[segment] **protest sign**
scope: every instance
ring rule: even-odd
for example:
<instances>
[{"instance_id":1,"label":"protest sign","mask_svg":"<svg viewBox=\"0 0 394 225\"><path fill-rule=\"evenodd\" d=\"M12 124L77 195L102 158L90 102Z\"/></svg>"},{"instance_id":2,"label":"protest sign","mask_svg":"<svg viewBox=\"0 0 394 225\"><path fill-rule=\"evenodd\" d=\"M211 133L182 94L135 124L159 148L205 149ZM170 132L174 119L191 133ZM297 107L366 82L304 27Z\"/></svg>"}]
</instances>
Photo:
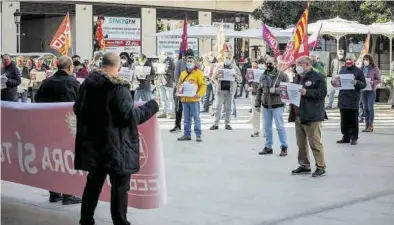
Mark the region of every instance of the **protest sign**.
<instances>
[{"instance_id":1,"label":"protest sign","mask_svg":"<svg viewBox=\"0 0 394 225\"><path fill-rule=\"evenodd\" d=\"M167 65L163 63L157 63L156 68L156 74L166 74Z\"/></svg>"},{"instance_id":2,"label":"protest sign","mask_svg":"<svg viewBox=\"0 0 394 225\"><path fill-rule=\"evenodd\" d=\"M351 83L354 79L354 75L352 74L340 74L339 77L339 79L337 79L337 83L336 88L340 90L354 90L355 88L353 84Z\"/></svg>"},{"instance_id":3,"label":"protest sign","mask_svg":"<svg viewBox=\"0 0 394 225\"><path fill-rule=\"evenodd\" d=\"M218 69L219 79L219 80L224 81L235 81L235 70L233 69L220 69L219 71Z\"/></svg>"},{"instance_id":4,"label":"protest sign","mask_svg":"<svg viewBox=\"0 0 394 225\"><path fill-rule=\"evenodd\" d=\"M300 90L302 89L302 85L294 84L295 83L280 82L280 96L283 103L292 104L298 107L299 107L300 103L301 95Z\"/></svg>"},{"instance_id":5,"label":"protest sign","mask_svg":"<svg viewBox=\"0 0 394 225\"><path fill-rule=\"evenodd\" d=\"M76 126L76 120L73 110L73 103L39 103L31 104L1 101L1 112L2 116L1 131L1 179L8 181L72 195L81 196L85 185L87 172L77 171L73 167ZM140 142L140 171L131 176L130 187L128 194L128 203L130 207L141 209L150 209L162 207L166 204L166 189L163 152L161 138L157 119L155 116L146 122L138 126ZM104 201L110 201L111 185L108 178L103 187L100 198Z\"/></svg>"},{"instance_id":6,"label":"protest sign","mask_svg":"<svg viewBox=\"0 0 394 225\"><path fill-rule=\"evenodd\" d=\"M197 87L196 85L192 83L185 82L179 86L178 89L177 96L190 97L194 97L196 95L197 91Z\"/></svg>"},{"instance_id":7,"label":"protest sign","mask_svg":"<svg viewBox=\"0 0 394 225\"><path fill-rule=\"evenodd\" d=\"M119 73L120 78L128 81L132 81L133 73L134 71L130 69L127 67L122 67Z\"/></svg>"},{"instance_id":8,"label":"protest sign","mask_svg":"<svg viewBox=\"0 0 394 225\"><path fill-rule=\"evenodd\" d=\"M47 74L45 71L42 71L32 70L30 74L31 80L34 82L42 82L45 78L46 80Z\"/></svg>"}]
</instances>

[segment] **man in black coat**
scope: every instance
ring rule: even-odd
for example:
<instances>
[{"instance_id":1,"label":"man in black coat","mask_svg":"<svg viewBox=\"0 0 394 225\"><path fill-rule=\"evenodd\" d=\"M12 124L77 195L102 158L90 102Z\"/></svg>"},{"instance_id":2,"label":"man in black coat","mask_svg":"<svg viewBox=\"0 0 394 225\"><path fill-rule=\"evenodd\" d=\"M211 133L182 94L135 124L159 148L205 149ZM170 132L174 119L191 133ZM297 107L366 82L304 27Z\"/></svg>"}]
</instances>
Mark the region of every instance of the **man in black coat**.
<instances>
[{"instance_id":1,"label":"man in black coat","mask_svg":"<svg viewBox=\"0 0 394 225\"><path fill-rule=\"evenodd\" d=\"M18 101L18 97L17 88L21 83L20 71L19 70L15 64L15 63L11 61L10 55L6 54L4 54L2 58L3 62L3 67L1 70L1 75L5 75L7 78L6 84L6 88L2 89L1 92L1 100L6 101L13 101L17 102Z\"/></svg>"},{"instance_id":2,"label":"man in black coat","mask_svg":"<svg viewBox=\"0 0 394 225\"><path fill-rule=\"evenodd\" d=\"M130 83L120 78L119 74L121 63L119 55L112 53L107 53L103 56L102 65L102 70L93 70L81 86L74 108L77 120L77 128L75 148L75 169L89 172L82 200L80 225L91 225L95 224L93 216L96 208L101 190L107 176L109 174L111 185L111 214L114 225L128 225L127 217L128 195L131 174L137 173L140 169L139 158L140 154L139 137L137 126L148 120L158 112L159 108L157 103L153 100L147 101L144 105L134 108L134 103L130 91Z\"/></svg>"},{"instance_id":3,"label":"man in black coat","mask_svg":"<svg viewBox=\"0 0 394 225\"><path fill-rule=\"evenodd\" d=\"M34 99L36 103L43 102L73 102L76 100L77 94L80 84L76 79L71 75L73 71L73 63L71 58L67 56L63 56L58 59L57 63L58 71L52 76L44 80L38 90L36 94ZM50 191L50 195L49 202L54 203L62 200L63 205L77 204L81 202L81 199L71 195L63 194L58 193Z\"/></svg>"},{"instance_id":4,"label":"man in black coat","mask_svg":"<svg viewBox=\"0 0 394 225\"><path fill-rule=\"evenodd\" d=\"M351 74L354 76L354 80L351 81L351 84L354 85L354 89L348 90L340 90L338 98L338 108L340 109L341 121L341 131L343 136L341 140L336 142L340 144L347 143L351 143L351 145L357 145L357 143L359 132L359 123L358 119L359 115L359 109L361 89L364 89L366 86L366 82L364 74L362 70L355 66L355 54L348 54L345 59L345 66L340 70L339 74ZM337 74L331 82L334 87L337 87L340 82L340 76Z\"/></svg>"},{"instance_id":5,"label":"man in black coat","mask_svg":"<svg viewBox=\"0 0 394 225\"><path fill-rule=\"evenodd\" d=\"M327 87L325 79L321 74L313 70L312 62L311 58L306 56L298 58L296 66L296 72L297 74L293 82L302 85L300 103L299 107L291 104L291 110L289 116L289 122L295 122L297 144L299 149L298 156L298 162L300 166L295 170L292 171L292 175L307 174L311 173L311 168L309 158L309 154L308 143L312 151L316 165L316 169L312 176L315 177L319 177L326 174L325 170L326 166L324 156L324 152L321 133L321 124L326 117L324 103L327 92Z\"/></svg>"}]
</instances>

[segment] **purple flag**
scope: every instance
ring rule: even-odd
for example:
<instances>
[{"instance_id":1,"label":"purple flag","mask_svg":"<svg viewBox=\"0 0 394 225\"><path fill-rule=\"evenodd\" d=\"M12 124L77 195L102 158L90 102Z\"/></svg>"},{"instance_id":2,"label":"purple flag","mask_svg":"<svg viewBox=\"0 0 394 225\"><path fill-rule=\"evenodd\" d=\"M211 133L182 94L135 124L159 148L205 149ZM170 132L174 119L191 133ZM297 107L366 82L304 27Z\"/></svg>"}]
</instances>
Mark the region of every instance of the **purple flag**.
<instances>
[{"instance_id":1,"label":"purple flag","mask_svg":"<svg viewBox=\"0 0 394 225\"><path fill-rule=\"evenodd\" d=\"M274 35L273 35L265 24L264 24L262 28L263 35L262 35L264 40L266 41L272 50L275 56L276 57L280 55L279 47L278 42Z\"/></svg>"},{"instance_id":2,"label":"purple flag","mask_svg":"<svg viewBox=\"0 0 394 225\"><path fill-rule=\"evenodd\" d=\"M187 32L187 28L188 24L187 19L187 15L185 15L183 27L183 31L182 38L180 46L179 55L178 57L180 60L185 53L188 47Z\"/></svg>"}]
</instances>

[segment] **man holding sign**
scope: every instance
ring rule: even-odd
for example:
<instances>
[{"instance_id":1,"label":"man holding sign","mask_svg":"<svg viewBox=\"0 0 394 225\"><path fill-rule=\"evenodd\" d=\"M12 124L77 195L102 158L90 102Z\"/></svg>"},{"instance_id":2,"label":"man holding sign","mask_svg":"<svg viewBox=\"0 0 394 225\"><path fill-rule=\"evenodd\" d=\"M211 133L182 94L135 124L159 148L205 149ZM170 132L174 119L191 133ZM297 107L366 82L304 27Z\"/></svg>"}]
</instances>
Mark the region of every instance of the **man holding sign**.
<instances>
[{"instance_id":1,"label":"man holding sign","mask_svg":"<svg viewBox=\"0 0 394 225\"><path fill-rule=\"evenodd\" d=\"M296 72L297 74L294 79L294 83L301 85L302 89L300 90L301 98L298 106L291 104L291 109L289 115L289 122L295 122L297 144L299 149L298 156L299 167L295 170L291 171L293 175L310 174L311 170L309 158L308 142L315 159L316 169L312 176L317 177L325 175L325 164L323 146L321 138L321 122L326 118L324 103L327 92L327 85L324 77L313 69L312 61L309 57L305 56L297 60Z\"/></svg>"},{"instance_id":2,"label":"man holding sign","mask_svg":"<svg viewBox=\"0 0 394 225\"><path fill-rule=\"evenodd\" d=\"M358 122L360 97L361 89L364 89L366 86L366 82L364 74L362 70L355 66L355 54L348 54L345 59L345 67L341 69L340 73L334 77L334 78L331 82L334 87L340 89L338 100L338 108L340 109L341 119L341 131L343 135L342 139L336 142L339 144L347 143L351 143L351 145L357 145L357 143L359 132L359 120Z\"/></svg>"}]
</instances>

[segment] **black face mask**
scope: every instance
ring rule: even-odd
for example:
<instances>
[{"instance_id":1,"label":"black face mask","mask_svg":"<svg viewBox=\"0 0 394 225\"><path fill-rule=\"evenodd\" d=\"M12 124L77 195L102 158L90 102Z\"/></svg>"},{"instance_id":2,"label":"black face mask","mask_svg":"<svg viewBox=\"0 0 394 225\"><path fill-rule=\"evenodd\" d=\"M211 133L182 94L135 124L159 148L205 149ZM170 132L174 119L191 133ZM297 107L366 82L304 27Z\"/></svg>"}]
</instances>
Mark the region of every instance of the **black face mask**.
<instances>
[{"instance_id":1,"label":"black face mask","mask_svg":"<svg viewBox=\"0 0 394 225\"><path fill-rule=\"evenodd\" d=\"M269 71L273 71L274 69L274 65L271 63L267 63L267 70Z\"/></svg>"}]
</instances>

